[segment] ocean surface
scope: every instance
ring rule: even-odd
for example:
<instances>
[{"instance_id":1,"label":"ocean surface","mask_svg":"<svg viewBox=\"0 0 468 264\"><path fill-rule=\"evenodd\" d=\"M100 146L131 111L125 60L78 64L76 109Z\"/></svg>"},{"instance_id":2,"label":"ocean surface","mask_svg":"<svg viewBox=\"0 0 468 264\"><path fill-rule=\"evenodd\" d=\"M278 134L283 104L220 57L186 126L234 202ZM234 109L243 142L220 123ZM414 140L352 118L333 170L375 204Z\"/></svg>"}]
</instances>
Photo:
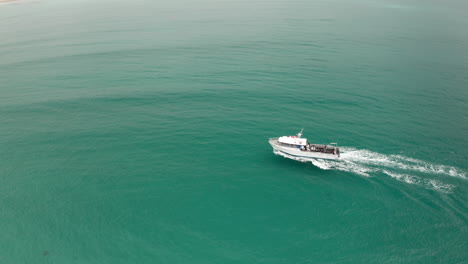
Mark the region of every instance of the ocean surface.
<instances>
[{"instance_id":1,"label":"ocean surface","mask_svg":"<svg viewBox=\"0 0 468 264\"><path fill-rule=\"evenodd\" d=\"M182 263L467 263L468 255L468 29L468 1L364 0L249 0L227 1L201 0L151 1L21 0L0 4L0 264L24 263ZM343 161L293 160L274 154L267 138L295 134L303 127L305 137L314 143L339 143Z\"/></svg>"}]
</instances>

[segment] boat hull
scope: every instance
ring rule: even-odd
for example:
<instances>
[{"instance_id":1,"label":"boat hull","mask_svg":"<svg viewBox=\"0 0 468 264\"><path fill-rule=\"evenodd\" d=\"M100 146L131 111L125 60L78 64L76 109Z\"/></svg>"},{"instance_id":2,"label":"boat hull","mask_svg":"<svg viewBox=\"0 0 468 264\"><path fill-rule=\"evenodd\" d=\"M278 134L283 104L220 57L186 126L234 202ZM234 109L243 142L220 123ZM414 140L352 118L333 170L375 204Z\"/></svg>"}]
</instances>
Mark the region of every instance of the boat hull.
<instances>
[{"instance_id":1,"label":"boat hull","mask_svg":"<svg viewBox=\"0 0 468 264\"><path fill-rule=\"evenodd\" d=\"M299 149L299 148L284 146L280 145L278 141L275 139L270 139L269 142L275 151L298 158L308 159L318 159L335 160L339 160L339 156L334 154L310 151L304 151Z\"/></svg>"}]
</instances>

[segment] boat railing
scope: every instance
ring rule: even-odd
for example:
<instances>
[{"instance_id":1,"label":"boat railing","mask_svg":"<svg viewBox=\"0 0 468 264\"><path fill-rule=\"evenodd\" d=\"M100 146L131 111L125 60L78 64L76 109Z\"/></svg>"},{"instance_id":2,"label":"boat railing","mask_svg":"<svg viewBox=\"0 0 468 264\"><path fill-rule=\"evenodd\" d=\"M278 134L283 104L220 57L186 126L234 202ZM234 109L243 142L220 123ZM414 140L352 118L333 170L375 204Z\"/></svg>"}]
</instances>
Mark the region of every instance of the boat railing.
<instances>
[{"instance_id":1,"label":"boat railing","mask_svg":"<svg viewBox=\"0 0 468 264\"><path fill-rule=\"evenodd\" d=\"M300 148L301 151L314 152L316 152L328 154L340 155L340 149L335 145L336 143L330 145L322 144L318 144L308 143L308 144L301 147ZM278 145L289 147L293 147L295 148L299 146L299 145L290 144L281 142L278 141L279 137L275 137L273 138L269 138L269 141L276 141L278 142L274 144L280 144Z\"/></svg>"}]
</instances>

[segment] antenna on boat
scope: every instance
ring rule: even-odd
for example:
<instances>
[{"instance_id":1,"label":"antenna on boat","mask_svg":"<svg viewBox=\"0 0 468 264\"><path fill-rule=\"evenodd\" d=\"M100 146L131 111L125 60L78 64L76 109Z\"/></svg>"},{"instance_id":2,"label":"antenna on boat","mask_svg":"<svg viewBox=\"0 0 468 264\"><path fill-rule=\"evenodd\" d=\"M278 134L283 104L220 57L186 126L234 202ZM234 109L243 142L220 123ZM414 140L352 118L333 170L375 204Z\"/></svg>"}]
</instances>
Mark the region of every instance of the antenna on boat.
<instances>
[{"instance_id":1,"label":"antenna on boat","mask_svg":"<svg viewBox=\"0 0 468 264\"><path fill-rule=\"evenodd\" d=\"M303 127L301 130L297 135L298 138L301 138L303 134L303 129L304 131Z\"/></svg>"}]
</instances>

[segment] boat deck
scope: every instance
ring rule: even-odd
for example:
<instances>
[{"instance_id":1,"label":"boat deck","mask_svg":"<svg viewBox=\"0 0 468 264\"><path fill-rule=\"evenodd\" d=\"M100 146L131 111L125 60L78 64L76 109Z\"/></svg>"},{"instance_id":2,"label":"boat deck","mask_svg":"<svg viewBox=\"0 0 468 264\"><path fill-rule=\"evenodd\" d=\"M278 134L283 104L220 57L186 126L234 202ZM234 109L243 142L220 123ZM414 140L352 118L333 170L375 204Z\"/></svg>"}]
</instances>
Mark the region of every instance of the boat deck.
<instances>
[{"instance_id":1,"label":"boat deck","mask_svg":"<svg viewBox=\"0 0 468 264\"><path fill-rule=\"evenodd\" d=\"M338 147L334 146L318 144L315 144L307 143L307 145L299 147L300 146L295 145L287 144L280 142L279 142L277 138L271 138L269 142L273 141L274 144L281 146L288 147L297 148L304 152L317 152L327 154L338 155L339 157L340 153L340 149Z\"/></svg>"}]
</instances>

